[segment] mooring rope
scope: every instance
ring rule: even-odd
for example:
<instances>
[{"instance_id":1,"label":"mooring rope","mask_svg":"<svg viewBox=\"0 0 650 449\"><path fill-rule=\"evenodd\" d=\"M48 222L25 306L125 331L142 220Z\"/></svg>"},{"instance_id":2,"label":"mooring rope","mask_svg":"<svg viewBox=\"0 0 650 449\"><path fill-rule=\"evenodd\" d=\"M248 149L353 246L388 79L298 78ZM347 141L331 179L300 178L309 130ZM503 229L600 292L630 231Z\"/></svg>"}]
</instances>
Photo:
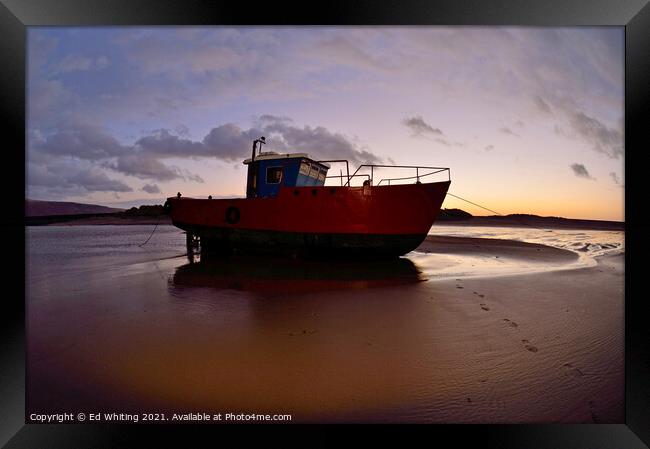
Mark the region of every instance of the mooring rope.
<instances>
[{"instance_id":1,"label":"mooring rope","mask_svg":"<svg viewBox=\"0 0 650 449\"><path fill-rule=\"evenodd\" d=\"M155 232L157 228L161 218L162 218L163 214L162 214L158 216L158 219L154 228L152 232L149 236L143 243L138 245L139 247L143 247L151 238Z\"/></svg>"},{"instance_id":2,"label":"mooring rope","mask_svg":"<svg viewBox=\"0 0 650 449\"><path fill-rule=\"evenodd\" d=\"M496 214L500 216L505 216L498 212L463 198L447 192L447 194L453 197L461 200L473 205L491 212ZM539 230L545 231L549 228L541 228L537 226L524 222L522 217L511 217L520 224L531 228Z\"/></svg>"},{"instance_id":3,"label":"mooring rope","mask_svg":"<svg viewBox=\"0 0 650 449\"><path fill-rule=\"evenodd\" d=\"M460 197L447 192L447 195L449 195L456 198L476 206L494 213L501 216L504 215L500 213L480 205Z\"/></svg>"}]
</instances>

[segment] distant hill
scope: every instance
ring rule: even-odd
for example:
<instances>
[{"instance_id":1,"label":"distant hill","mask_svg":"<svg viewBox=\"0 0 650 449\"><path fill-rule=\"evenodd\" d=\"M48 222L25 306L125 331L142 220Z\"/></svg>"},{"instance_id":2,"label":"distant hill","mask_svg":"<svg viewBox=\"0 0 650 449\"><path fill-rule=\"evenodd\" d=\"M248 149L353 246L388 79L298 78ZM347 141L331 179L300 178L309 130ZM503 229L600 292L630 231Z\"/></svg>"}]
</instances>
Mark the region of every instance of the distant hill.
<instances>
[{"instance_id":1,"label":"distant hill","mask_svg":"<svg viewBox=\"0 0 650 449\"><path fill-rule=\"evenodd\" d=\"M133 207L119 214L126 217L154 217L160 215L164 213L164 209L163 205L142 205L138 207Z\"/></svg>"},{"instance_id":2,"label":"distant hill","mask_svg":"<svg viewBox=\"0 0 650 449\"><path fill-rule=\"evenodd\" d=\"M545 217L529 214L511 214L507 215L475 216L461 209L441 209L438 217L436 223L446 222L450 225L489 226L505 226L541 228L550 228L606 230L623 230L625 225L624 222L597 220L571 219L560 217Z\"/></svg>"},{"instance_id":3,"label":"distant hill","mask_svg":"<svg viewBox=\"0 0 650 449\"><path fill-rule=\"evenodd\" d=\"M438 216L437 221L449 221L468 220L474 217L469 213L465 211L460 209L455 208L453 209L441 209Z\"/></svg>"},{"instance_id":4,"label":"distant hill","mask_svg":"<svg viewBox=\"0 0 650 449\"><path fill-rule=\"evenodd\" d=\"M114 208L98 205L68 202L45 201L25 199L25 217L47 216L66 215L97 214L107 214L124 211L122 209Z\"/></svg>"}]
</instances>

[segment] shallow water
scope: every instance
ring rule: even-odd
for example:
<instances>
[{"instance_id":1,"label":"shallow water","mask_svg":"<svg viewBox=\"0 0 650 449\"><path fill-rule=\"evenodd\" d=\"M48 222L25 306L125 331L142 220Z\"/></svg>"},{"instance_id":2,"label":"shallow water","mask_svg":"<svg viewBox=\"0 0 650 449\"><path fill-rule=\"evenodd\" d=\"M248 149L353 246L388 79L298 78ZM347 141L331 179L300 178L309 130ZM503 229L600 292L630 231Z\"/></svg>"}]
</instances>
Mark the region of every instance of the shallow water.
<instances>
[{"instance_id":1,"label":"shallow water","mask_svg":"<svg viewBox=\"0 0 650 449\"><path fill-rule=\"evenodd\" d=\"M562 249L575 251L592 259L599 256L620 254L624 252L624 232L618 231L550 229L527 227L492 227L436 225L431 228L429 235L440 235L464 237L487 238L513 240L542 244Z\"/></svg>"},{"instance_id":2,"label":"shallow water","mask_svg":"<svg viewBox=\"0 0 650 449\"><path fill-rule=\"evenodd\" d=\"M520 258L494 257L487 252L481 255L453 254L429 254L417 249L407 255L431 280L442 279L493 276L504 276L546 272L550 271L591 267L595 266L597 257L623 254L625 250L624 245L625 240L623 231L570 230L556 229L541 229L529 227L482 227L434 225L428 235L510 240L539 244L573 252L578 256L569 264L566 260L546 261L525 260Z\"/></svg>"},{"instance_id":3,"label":"shallow water","mask_svg":"<svg viewBox=\"0 0 650 449\"><path fill-rule=\"evenodd\" d=\"M41 276L56 276L63 273L79 273L88 270L119 268L138 263L157 261L186 255L184 233L175 227L168 225L159 226L150 241L142 247L138 246L150 236L153 225L117 226L51 226L26 228L26 233L29 279L34 282ZM594 266L596 256L620 254L624 252L624 233L615 231L567 230L550 230L530 228L496 227L460 227L435 225L428 234L437 235L514 240L542 244L575 252L579 257L574 266ZM442 277L465 274L484 275L521 273L548 268L564 267L564 264L542 266L524 261L495 261L482 260L480 264L468 256L457 257L447 263L440 264L443 269L437 270L431 262L432 257L417 250L406 256L420 270L434 277L438 275ZM448 270L449 265L462 265L462 269Z\"/></svg>"},{"instance_id":4,"label":"shallow water","mask_svg":"<svg viewBox=\"0 0 650 449\"><path fill-rule=\"evenodd\" d=\"M105 411L272 412L293 413L295 421L524 422L559 420L590 423L590 416L619 416L594 411L582 399L619 375L616 348L622 335L619 312L602 317L596 313L622 303L622 292L605 296L611 305L583 302L581 284L567 281L567 296L553 301L548 294L531 304L514 294L503 297L488 292L488 281L472 280L472 274L487 275L497 269L513 272L535 271L548 265L520 260L484 261L470 271L472 257L414 253L394 261L325 263L245 258L206 260L185 257L185 234L171 226L160 226L147 245L141 248L154 226L53 226L26 228L27 377L28 409L35 412ZM623 234L598 231L534 231L509 228L460 228L435 226L430 233L541 242L580 253L583 261L607 251L623 251ZM563 364L598 373L597 383L580 385ZM516 329L501 317L489 318L500 308L519 323ZM575 341L590 348L586 355L576 356ZM461 280L444 281L461 273L468 274L465 285ZM537 384L537 393L527 390L530 384ZM571 408L561 408L572 397Z\"/></svg>"}]
</instances>

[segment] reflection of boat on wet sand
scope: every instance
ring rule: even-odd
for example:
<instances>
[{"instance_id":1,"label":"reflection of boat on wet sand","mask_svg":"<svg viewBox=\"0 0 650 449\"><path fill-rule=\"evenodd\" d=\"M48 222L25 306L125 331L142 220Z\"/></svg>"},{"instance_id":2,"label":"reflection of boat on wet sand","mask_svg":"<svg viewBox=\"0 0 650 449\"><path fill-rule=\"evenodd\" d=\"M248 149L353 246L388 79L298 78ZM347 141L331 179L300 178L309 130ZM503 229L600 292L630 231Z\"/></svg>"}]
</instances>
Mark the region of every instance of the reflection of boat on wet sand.
<instances>
[{"instance_id":1,"label":"reflection of boat on wet sand","mask_svg":"<svg viewBox=\"0 0 650 449\"><path fill-rule=\"evenodd\" d=\"M276 258L272 259L250 256L234 256L227 258L207 258L202 255L202 261L187 264L177 268L170 282L172 288L212 288L218 290L238 290L268 293L299 293L318 292L328 290L359 289L392 286L418 282L425 280L420 271L412 261L402 258L372 261L339 261L335 264L317 260L297 260L286 258Z\"/></svg>"},{"instance_id":2,"label":"reflection of boat on wet sand","mask_svg":"<svg viewBox=\"0 0 650 449\"><path fill-rule=\"evenodd\" d=\"M381 256L397 257L414 249L423 241L437 216L450 184L448 168L411 166L362 165L350 176L347 160L315 161L305 153L281 154L270 152L256 154L256 143L265 143L263 138L254 141L252 157L244 161L248 168L247 189L246 198L226 199L201 199L178 197L168 198L164 208L169 211L174 225L186 231L189 249L195 240L200 241L201 251L228 253L235 252L265 252L307 256L333 255L374 257ZM378 170L410 169L415 176L382 179L375 183L374 176ZM339 176L326 176L331 163L344 163L347 171ZM447 175L447 180L439 182L420 182L438 173ZM338 178L340 185L325 185L326 178ZM363 185L354 186L350 183L364 178Z\"/></svg>"}]
</instances>

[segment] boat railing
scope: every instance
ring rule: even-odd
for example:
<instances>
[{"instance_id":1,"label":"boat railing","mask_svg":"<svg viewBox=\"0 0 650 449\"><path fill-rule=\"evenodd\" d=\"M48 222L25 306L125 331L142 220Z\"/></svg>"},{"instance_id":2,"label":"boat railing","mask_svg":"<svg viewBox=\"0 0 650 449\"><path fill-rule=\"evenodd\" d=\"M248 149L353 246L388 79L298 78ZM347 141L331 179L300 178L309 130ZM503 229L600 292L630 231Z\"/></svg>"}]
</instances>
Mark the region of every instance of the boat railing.
<instances>
[{"instance_id":1,"label":"boat railing","mask_svg":"<svg viewBox=\"0 0 650 449\"><path fill-rule=\"evenodd\" d=\"M375 185L379 186L383 183L390 185L392 181L401 181L413 179L419 184L421 178L432 176L439 173L446 172L448 180L450 180L450 168L446 167L417 166L405 165L362 164L358 167L351 176L350 173L348 160L341 159L337 160L320 160L319 163L344 163L346 167L346 171L345 175L340 170L340 175L327 176L326 179L331 178L337 178L341 180L341 186L349 186L353 178L360 177L365 177L370 184L374 186L374 173L375 169L407 169L415 171L415 176L398 177L390 178L383 178ZM369 169L371 174L358 172L364 168ZM343 184L344 177L347 181Z\"/></svg>"},{"instance_id":2,"label":"boat railing","mask_svg":"<svg viewBox=\"0 0 650 449\"><path fill-rule=\"evenodd\" d=\"M370 169L370 184L374 185L374 171L379 168L400 169L407 169L415 171L415 176L398 177L390 178L383 178L375 185L379 186L383 183L390 185L392 181L398 181L414 179L418 184L422 178L432 176L439 173L446 172L448 180L450 180L450 168L444 167L419 166L401 165L364 164L358 167L345 185L349 185L351 179L363 168Z\"/></svg>"},{"instance_id":3,"label":"boat railing","mask_svg":"<svg viewBox=\"0 0 650 449\"><path fill-rule=\"evenodd\" d=\"M316 162L323 163L345 163L346 167L346 177L349 181L350 177L349 172L349 164L348 160L342 159L338 159L340 160L320 160ZM342 173L339 177L343 178L342 177ZM330 176L333 177L337 177L335 176Z\"/></svg>"},{"instance_id":4,"label":"boat railing","mask_svg":"<svg viewBox=\"0 0 650 449\"><path fill-rule=\"evenodd\" d=\"M416 179L416 182L420 182L421 178L434 175L438 173L444 172L446 171L448 176L448 180L450 180L450 168L425 167L416 167L416 175L407 177L388 178L382 179L377 183L378 186L385 182L389 185L391 185L391 181L407 180L412 179ZM427 173L421 174L419 173L419 169L431 169L435 170Z\"/></svg>"},{"instance_id":5,"label":"boat railing","mask_svg":"<svg viewBox=\"0 0 650 449\"><path fill-rule=\"evenodd\" d=\"M365 177L369 182L371 178L369 174L357 174L352 176L340 174L341 175L338 175L326 176L326 179L335 178L341 179L340 180L341 186L344 186L343 181L343 179L347 179L345 186L346 185L348 184L350 179L354 177Z\"/></svg>"}]
</instances>

